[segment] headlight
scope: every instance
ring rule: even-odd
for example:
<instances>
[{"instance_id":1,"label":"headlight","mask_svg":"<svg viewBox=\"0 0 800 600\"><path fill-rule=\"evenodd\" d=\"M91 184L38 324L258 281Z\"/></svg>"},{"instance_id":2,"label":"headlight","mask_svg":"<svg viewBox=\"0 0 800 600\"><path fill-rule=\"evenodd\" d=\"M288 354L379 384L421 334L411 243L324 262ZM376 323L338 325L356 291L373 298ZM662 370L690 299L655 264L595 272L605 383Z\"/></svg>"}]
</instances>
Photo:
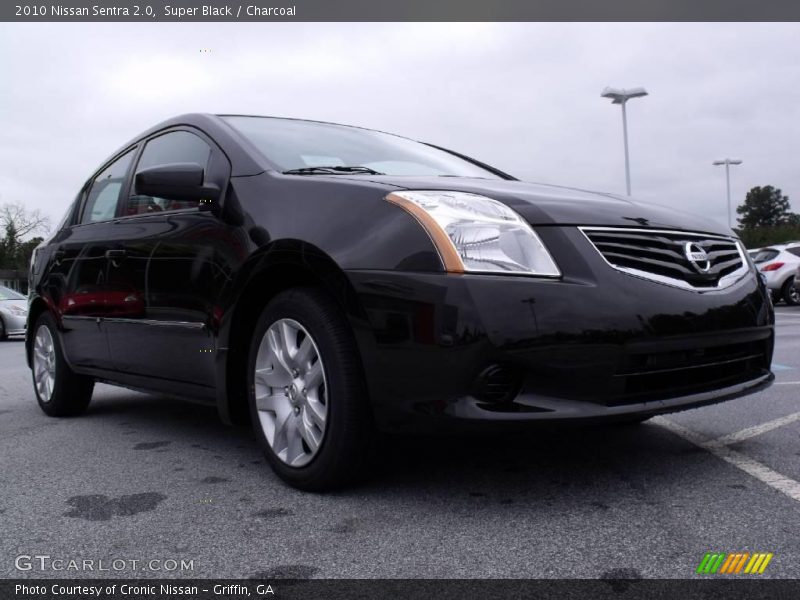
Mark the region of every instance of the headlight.
<instances>
[{"instance_id":1,"label":"headlight","mask_svg":"<svg viewBox=\"0 0 800 600\"><path fill-rule=\"evenodd\" d=\"M404 191L390 193L385 200L398 205L414 216L427 232L437 249L447 272L455 273L471 272L524 274L551 277L560 277L560 272L545 246L530 226L514 211L498 201L476 194L446 191Z\"/></svg>"},{"instance_id":2,"label":"headlight","mask_svg":"<svg viewBox=\"0 0 800 600\"><path fill-rule=\"evenodd\" d=\"M27 314L27 310L23 308L19 307L15 305L10 305L12 306L7 307L10 313L11 313L18 316L26 316Z\"/></svg>"}]
</instances>

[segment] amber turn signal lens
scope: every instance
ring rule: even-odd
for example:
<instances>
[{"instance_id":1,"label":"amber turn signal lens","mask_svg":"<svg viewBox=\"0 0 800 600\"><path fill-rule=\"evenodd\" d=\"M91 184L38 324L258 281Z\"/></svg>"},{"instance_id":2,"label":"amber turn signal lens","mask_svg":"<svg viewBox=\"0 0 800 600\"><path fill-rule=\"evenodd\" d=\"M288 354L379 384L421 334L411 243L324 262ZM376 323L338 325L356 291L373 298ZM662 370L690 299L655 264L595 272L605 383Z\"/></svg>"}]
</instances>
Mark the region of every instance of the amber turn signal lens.
<instances>
[{"instance_id":1,"label":"amber turn signal lens","mask_svg":"<svg viewBox=\"0 0 800 600\"><path fill-rule=\"evenodd\" d=\"M446 271L450 273L465 273L465 267L451 239L431 215L417 204L395 193L391 193L386 196L386 200L401 207L414 217L428 234L437 250Z\"/></svg>"}]
</instances>

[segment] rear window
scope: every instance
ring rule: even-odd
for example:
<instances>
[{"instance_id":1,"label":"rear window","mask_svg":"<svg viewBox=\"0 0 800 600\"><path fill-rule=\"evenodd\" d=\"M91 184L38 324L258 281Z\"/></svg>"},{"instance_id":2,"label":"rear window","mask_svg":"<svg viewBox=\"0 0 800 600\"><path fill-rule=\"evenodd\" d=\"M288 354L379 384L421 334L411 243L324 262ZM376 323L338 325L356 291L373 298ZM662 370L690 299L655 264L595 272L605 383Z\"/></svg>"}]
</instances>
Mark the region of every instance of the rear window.
<instances>
[{"instance_id":1,"label":"rear window","mask_svg":"<svg viewBox=\"0 0 800 600\"><path fill-rule=\"evenodd\" d=\"M755 263L760 263L768 261L773 259L779 254L778 250L771 248L763 248L765 249L756 250L749 253L751 257Z\"/></svg>"}]
</instances>

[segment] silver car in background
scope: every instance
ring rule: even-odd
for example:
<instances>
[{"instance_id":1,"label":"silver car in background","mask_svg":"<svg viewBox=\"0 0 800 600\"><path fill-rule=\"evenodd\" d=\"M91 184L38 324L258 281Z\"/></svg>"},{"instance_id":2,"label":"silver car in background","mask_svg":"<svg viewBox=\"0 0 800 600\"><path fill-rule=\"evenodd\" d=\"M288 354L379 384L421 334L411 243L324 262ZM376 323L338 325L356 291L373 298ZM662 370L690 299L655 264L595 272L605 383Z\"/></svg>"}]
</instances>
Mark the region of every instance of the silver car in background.
<instances>
[{"instance_id":1,"label":"silver car in background","mask_svg":"<svg viewBox=\"0 0 800 600\"><path fill-rule=\"evenodd\" d=\"M24 335L28 309L27 297L5 286L0 286L0 340L5 340L8 336L15 335Z\"/></svg>"}]
</instances>

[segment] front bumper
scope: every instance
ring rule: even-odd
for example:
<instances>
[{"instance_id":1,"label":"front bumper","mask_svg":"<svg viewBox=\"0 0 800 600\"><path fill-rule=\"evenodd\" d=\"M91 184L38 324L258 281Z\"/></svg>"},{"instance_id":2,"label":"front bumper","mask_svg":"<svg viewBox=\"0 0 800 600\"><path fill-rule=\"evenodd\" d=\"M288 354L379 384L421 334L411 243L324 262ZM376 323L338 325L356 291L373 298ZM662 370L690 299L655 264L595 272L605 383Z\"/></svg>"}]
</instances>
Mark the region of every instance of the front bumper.
<instances>
[{"instance_id":1,"label":"front bumper","mask_svg":"<svg viewBox=\"0 0 800 600\"><path fill-rule=\"evenodd\" d=\"M439 430L443 428L487 428L539 421L593 421L663 413L725 400L764 388L772 382L770 366L774 341L774 315L764 284L752 273L725 290L699 293L640 279L612 269L569 228L543 228L539 233L560 261L564 277L557 281L527 277L362 271L347 272L365 313L362 322L354 324L377 425L386 430Z\"/></svg>"},{"instance_id":2,"label":"front bumper","mask_svg":"<svg viewBox=\"0 0 800 600\"><path fill-rule=\"evenodd\" d=\"M2 318L6 330L6 334L10 336L25 335L26 327L26 316L20 316L12 314L3 314Z\"/></svg>"}]
</instances>

